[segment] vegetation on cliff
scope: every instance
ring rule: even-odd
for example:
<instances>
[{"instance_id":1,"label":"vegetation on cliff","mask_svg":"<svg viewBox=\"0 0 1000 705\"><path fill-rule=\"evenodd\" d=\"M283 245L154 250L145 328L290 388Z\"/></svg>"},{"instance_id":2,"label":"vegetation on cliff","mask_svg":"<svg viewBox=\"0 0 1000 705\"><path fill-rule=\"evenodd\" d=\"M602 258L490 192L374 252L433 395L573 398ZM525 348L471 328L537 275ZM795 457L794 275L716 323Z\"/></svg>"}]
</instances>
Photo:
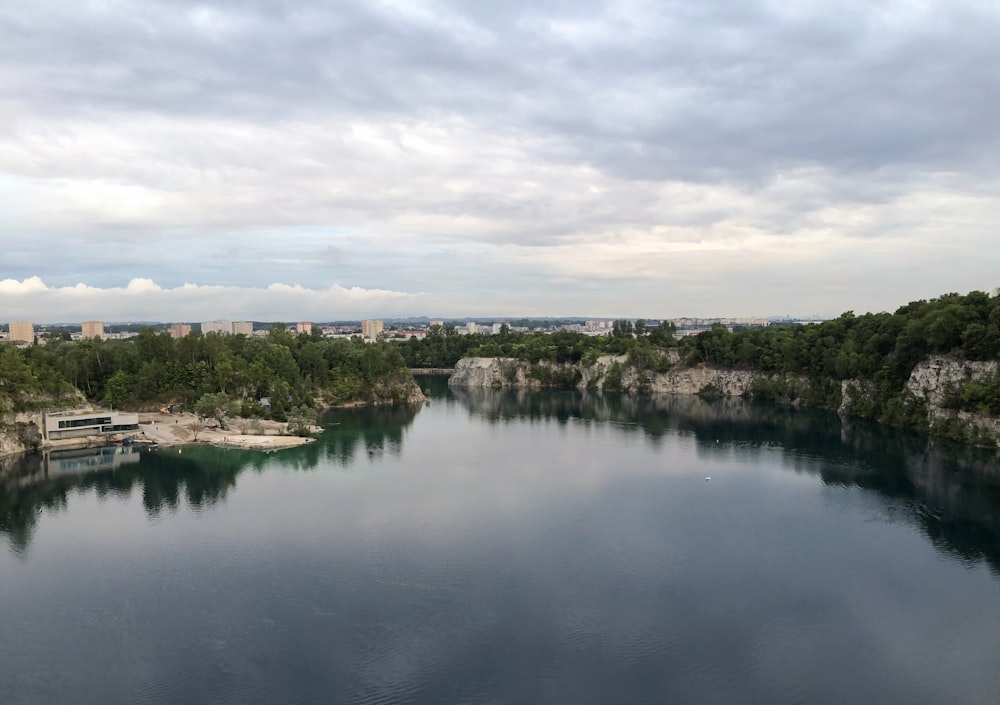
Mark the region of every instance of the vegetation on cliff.
<instances>
[{"instance_id":1,"label":"vegetation on cliff","mask_svg":"<svg viewBox=\"0 0 1000 705\"><path fill-rule=\"evenodd\" d=\"M774 326L730 332L720 327L683 341L682 356L688 364L701 362L722 367L804 376L811 381L805 401L813 405L836 408L842 403L841 381L858 380L864 391L848 401L852 415L925 429L928 417L920 402L905 397L904 388L916 364L932 355L945 355L972 360L988 360L1000 357L1000 296L975 291L965 295L951 293L934 299L911 302L892 313L856 315L849 311L836 319L805 326ZM1000 411L1000 383L969 382L952 391L952 404L990 414ZM754 395L776 398L787 396L790 390L761 383Z\"/></svg>"},{"instance_id":2,"label":"vegetation on cliff","mask_svg":"<svg viewBox=\"0 0 1000 705\"><path fill-rule=\"evenodd\" d=\"M856 314L848 312L835 319L816 324L751 328L732 332L720 326L675 343L667 326L647 331L644 325L630 328L628 322L616 322L612 336L594 337L576 333L457 336L438 331L423 341L410 341L403 346L408 363L417 367L433 358L436 365L452 365L456 356L511 357L537 366L539 362L593 364L600 354L627 354L630 366L646 372L663 372L670 368L669 347L677 347L681 363L690 367L703 364L722 369L751 371L757 375L750 388L751 397L794 402L834 409L845 407L852 415L928 431L931 420L925 401L906 394L906 383L918 363L938 354L966 360L995 360L1000 358L1000 295L975 291L965 295L947 294L934 299L911 302L892 313ZM989 377L956 382L946 391L945 408L1000 416L1000 371ZM547 386L572 386L580 378L549 369L534 375ZM621 368L606 371L604 389L613 389ZM935 430L967 441L958 422L950 432L945 424ZM844 381L850 381L848 400L843 398Z\"/></svg>"}]
</instances>

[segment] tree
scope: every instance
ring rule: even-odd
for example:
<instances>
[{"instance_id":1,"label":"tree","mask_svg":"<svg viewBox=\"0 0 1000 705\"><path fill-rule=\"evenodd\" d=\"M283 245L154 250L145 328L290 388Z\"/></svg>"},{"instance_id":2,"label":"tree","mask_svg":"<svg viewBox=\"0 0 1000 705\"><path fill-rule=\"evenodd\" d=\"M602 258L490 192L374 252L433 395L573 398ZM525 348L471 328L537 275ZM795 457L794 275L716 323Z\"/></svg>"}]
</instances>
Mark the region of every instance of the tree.
<instances>
[{"instance_id":1,"label":"tree","mask_svg":"<svg viewBox=\"0 0 1000 705\"><path fill-rule=\"evenodd\" d=\"M105 399L112 408L122 408L126 406L131 398L131 391L129 387L129 376L123 371L118 369L109 379L105 391Z\"/></svg>"},{"instance_id":2,"label":"tree","mask_svg":"<svg viewBox=\"0 0 1000 705\"><path fill-rule=\"evenodd\" d=\"M213 418L217 420L221 428L225 429L225 411L229 402L228 396L223 393L214 394L208 393L203 395L196 403L194 407L194 413L202 420Z\"/></svg>"}]
</instances>

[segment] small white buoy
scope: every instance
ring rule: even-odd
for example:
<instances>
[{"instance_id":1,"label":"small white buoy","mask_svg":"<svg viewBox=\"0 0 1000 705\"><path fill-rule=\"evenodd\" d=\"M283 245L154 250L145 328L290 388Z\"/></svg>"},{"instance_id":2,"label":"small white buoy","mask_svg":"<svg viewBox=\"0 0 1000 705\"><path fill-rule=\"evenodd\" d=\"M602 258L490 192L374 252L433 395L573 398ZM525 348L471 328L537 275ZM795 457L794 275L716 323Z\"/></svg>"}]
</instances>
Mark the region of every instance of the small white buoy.
<instances>
[{"instance_id":1,"label":"small white buoy","mask_svg":"<svg viewBox=\"0 0 1000 705\"><path fill-rule=\"evenodd\" d=\"M705 479L706 481L710 481L711 479L711 477L706 477Z\"/></svg>"}]
</instances>

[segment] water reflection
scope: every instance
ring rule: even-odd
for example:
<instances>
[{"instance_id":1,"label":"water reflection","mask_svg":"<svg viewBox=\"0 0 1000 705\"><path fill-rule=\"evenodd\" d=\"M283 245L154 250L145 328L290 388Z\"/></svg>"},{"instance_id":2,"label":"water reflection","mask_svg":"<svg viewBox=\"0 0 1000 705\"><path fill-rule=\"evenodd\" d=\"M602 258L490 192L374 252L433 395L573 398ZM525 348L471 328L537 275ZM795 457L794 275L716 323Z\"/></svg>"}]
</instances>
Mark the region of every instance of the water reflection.
<instances>
[{"instance_id":1,"label":"water reflection","mask_svg":"<svg viewBox=\"0 0 1000 705\"><path fill-rule=\"evenodd\" d=\"M298 471L314 471L324 459L342 467L351 467L362 450L371 458L401 455L405 430L413 421L420 407L400 406L329 411L320 421L328 428L319 441L272 454L240 449L220 449L208 446L189 446L179 449L140 450L136 448L115 446L25 454L0 460L0 531L16 554L25 554L44 510L59 511L67 508L70 494L94 491L98 497L115 496L126 498L135 493L141 494L143 507L150 519L178 510L183 503L196 512L223 503L243 471L260 471L269 466Z\"/></svg>"},{"instance_id":2,"label":"water reflection","mask_svg":"<svg viewBox=\"0 0 1000 705\"><path fill-rule=\"evenodd\" d=\"M432 405L458 406L491 424L542 423L608 425L623 434L639 434L657 448L672 436L695 440L698 454L737 454L750 463L759 452L778 453L789 471L816 475L827 485L859 488L879 498L885 519L915 524L940 550L967 561L984 561L1000 573L1000 474L995 453L862 423L844 423L834 414L733 400L706 401L695 397L633 397L629 395L463 389L448 390L445 378L422 378L421 383ZM242 472L277 468L310 472L325 462L341 468L356 468L359 461L403 456L404 439L421 408L403 406L331 410L320 421L327 428L319 442L273 454L201 446L185 448L183 454L165 450L140 453L130 448L110 448L27 455L0 462L0 532L16 552L26 552L43 511L64 510L73 491L126 497L139 492L148 517L175 511L184 503L197 512L224 502Z\"/></svg>"},{"instance_id":3,"label":"water reflection","mask_svg":"<svg viewBox=\"0 0 1000 705\"><path fill-rule=\"evenodd\" d=\"M322 439L323 456L343 468L353 464L362 448L370 459L380 458L387 454L399 458L402 454L403 441L406 430L412 423L422 407L418 405L402 405L398 406L379 406L328 410L318 422L326 429Z\"/></svg>"},{"instance_id":4,"label":"water reflection","mask_svg":"<svg viewBox=\"0 0 1000 705\"><path fill-rule=\"evenodd\" d=\"M776 405L753 403L738 399L706 400L689 396L635 397L626 395L565 392L533 393L526 390L452 389L453 398L472 414L493 423L519 423L553 419L560 423L615 424L622 433L641 433L652 445L660 445L669 434L696 440L699 454L738 453L751 462L762 449L777 450L789 470L818 475L826 485L860 488L881 497L886 519L914 523L940 550L968 561L985 561L1000 574L1000 463L996 452L939 440L870 423L842 422L836 414L819 410L798 410Z\"/></svg>"}]
</instances>

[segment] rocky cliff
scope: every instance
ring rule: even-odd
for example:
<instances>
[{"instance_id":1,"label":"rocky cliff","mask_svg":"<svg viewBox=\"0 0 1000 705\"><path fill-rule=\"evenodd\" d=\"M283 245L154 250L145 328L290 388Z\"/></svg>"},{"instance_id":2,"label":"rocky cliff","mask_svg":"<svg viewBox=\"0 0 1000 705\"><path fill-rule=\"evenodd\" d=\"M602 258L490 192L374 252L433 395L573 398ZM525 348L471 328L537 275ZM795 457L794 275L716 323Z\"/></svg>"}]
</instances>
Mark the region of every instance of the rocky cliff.
<instances>
[{"instance_id":1,"label":"rocky cliff","mask_svg":"<svg viewBox=\"0 0 1000 705\"><path fill-rule=\"evenodd\" d=\"M457 387L514 388L538 388L548 386L574 386L580 389L621 391L633 393L672 394L709 394L715 396L737 397L750 395L755 379L773 380L779 377L742 370L721 369L700 365L691 367L679 365L675 350L674 355L666 363L675 365L665 372L641 369L630 363L626 355L605 355L588 365L580 363L555 363L544 361L534 364L510 358L464 358L459 360L448 384ZM805 386L805 379L793 378L795 383Z\"/></svg>"},{"instance_id":2,"label":"rocky cliff","mask_svg":"<svg viewBox=\"0 0 1000 705\"><path fill-rule=\"evenodd\" d=\"M459 361L449 381L450 386L466 387L530 389L548 386L575 387L588 390L612 390L632 393L702 395L724 397L753 396L763 384L777 386L788 391L787 398L795 399L811 385L805 377L770 375L744 370L723 369L704 366L682 366L672 359L673 367L664 372L639 369L624 356L607 355L588 365L544 362L533 364L511 358L465 358ZM920 415L926 414L926 424L913 424L939 434L965 439L981 445L1000 445L1000 417L946 408L945 399L950 389L963 382L994 376L1000 364L996 361L977 362L936 355L923 361L914 368L900 396L900 401ZM873 393L869 382L845 379L841 385L841 398L838 411L844 417L855 415Z\"/></svg>"},{"instance_id":3,"label":"rocky cliff","mask_svg":"<svg viewBox=\"0 0 1000 705\"><path fill-rule=\"evenodd\" d=\"M908 397L926 405L929 427L933 431L951 427L960 429L966 437L981 445L996 445L1000 440L1000 418L980 413L948 409L945 403L946 395L963 382L984 380L997 373L998 361L971 361L936 355L916 365L906 384L905 393Z\"/></svg>"}]
</instances>

